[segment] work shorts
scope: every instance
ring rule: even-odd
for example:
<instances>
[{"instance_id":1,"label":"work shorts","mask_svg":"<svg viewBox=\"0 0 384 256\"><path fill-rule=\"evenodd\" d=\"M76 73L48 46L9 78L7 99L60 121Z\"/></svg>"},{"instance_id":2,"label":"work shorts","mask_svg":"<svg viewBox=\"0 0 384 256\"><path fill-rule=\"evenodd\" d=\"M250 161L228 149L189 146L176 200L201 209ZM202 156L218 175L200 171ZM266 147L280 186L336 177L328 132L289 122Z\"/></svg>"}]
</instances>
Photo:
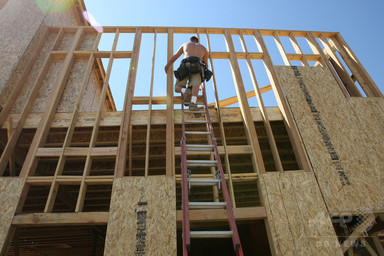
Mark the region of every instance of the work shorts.
<instances>
[{"instance_id":1,"label":"work shorts","mask_svg":"<svg viewBox=\"0 0 384 256\"><path fill-rule=\"evenodd\" d=\"M175 92L177 88L186 88L187 83L188 81L188 87L193 87L195 85L200 85L202 83L201 80L201 74L199 73L195 73L197 74L190 74L189 77L186 78L180 81L177 79L175 86Z\"/></svg>"}]
</instances>

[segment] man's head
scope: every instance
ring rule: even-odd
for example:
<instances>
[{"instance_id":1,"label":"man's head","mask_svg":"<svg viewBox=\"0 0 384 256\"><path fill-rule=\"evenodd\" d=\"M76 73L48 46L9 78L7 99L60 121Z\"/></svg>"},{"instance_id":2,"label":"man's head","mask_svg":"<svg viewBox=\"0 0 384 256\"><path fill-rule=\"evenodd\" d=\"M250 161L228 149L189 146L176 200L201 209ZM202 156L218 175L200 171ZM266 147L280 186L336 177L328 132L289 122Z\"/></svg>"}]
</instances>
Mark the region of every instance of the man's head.
<instances>
[{"instance_id":1,"label":"man's head","mask_svg":"<svg viewBox=\"0 0 384 256\"><path fill-rule=\"evenodd\" d=\"M199 43L199 41L197 37L193 36L190 38L190 41L195 43Z\"/></svg>"}]
</instances>

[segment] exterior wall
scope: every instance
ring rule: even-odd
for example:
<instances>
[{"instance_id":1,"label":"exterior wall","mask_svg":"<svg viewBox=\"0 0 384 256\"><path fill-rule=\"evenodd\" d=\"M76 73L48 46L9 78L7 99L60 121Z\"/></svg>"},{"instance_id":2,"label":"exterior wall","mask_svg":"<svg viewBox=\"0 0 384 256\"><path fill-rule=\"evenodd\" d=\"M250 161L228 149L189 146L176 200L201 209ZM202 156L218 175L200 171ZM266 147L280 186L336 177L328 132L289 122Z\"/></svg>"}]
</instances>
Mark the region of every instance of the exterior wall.
<instances>
[{"instance_id":1,"label":"exterior wall","mask_svg":"<svg viewBox=\"0 0 384 256\"><path fill-rule=\"evenodd\" d=\"M269 173L260 175L260 188L268 217L267 219L270 232L270 245L274 255L300 255L304 256L311 255L343 255L320 191L313 173L305 172L288 172L284 173Z\"/></svg>"},{"instance_id":2,"label":"exterior wall","mask_svg":"<svg viewBox=\"0 0 384 256\"><path fill-rule=\"evenodd\" d=\"M111 201L110 214L106 238L105 255L176 255L176 194L175 179L167 177L138 177L136 178L119 178L114 181Z\"/></svg>"},{"instance_id":3,"label":"exterior wall","mask_svg":"<svg viewBox=\"0 0 384 256\"><path fill-rule=\"evenodd\" d=\"M326 204L331 215L345 215L360 214L384 211L384 195L380 189L384 181L383 162L383 116L382 112L383 98L346 98L341 91L328 69L319 67L276 67L302 138Z\"/></svg>"},{"instance_id":4,"label":"exterior wall","mask_svg":"<svg viewBox=\"0 0 384 256\"><path fill-rule=\"evenodd\" d=\"M19 178L0 178L0 203L1 207L0 216L0 255L3 255L3 251L6 246L4 246L10 238L8 235L12 220L16 210L22 192L23 186L24 188L25 179Z\"/></svg>"},{"instance_id":5,"label":"exterior wall","mask_svg":"<svg viewBox=\"0 0 384 256\"><path fill-rule=\"evenodd\" d=\"M37 6L36 1L30 0L26 1L18 0L10 0L0 12L0 33L3 39L0 43L0 56L1 60L0 67L0 106L3 106L9 97L12 90L24 71L27 63L29 61L36 50L37 46L48 26L76 26L77 24L75 15L71 8L60 12L44 12ZM56 112L71 112L78 95L78 89L81 83L83 74L87 61L83 60L76 60L73 67L60 103ZM28 97L48 55L54 43L56 36L55 34L51 34L34 64L31 71L11 113L20 113L23 107L23 104ZM54 59L49 68L31 112L38 113L44 112L45 106L51 91L56 81L57 76L60 72L63 59ZM98 94L100 83L95 72L93 73L87 87L80 111L94 111L98 108L95 102L95 98ZM96 37L96 33L86 33L78 50L90 50ZM70 33L65 33L61 43L56 50L66 50L70 47L74 35Z\"/></svg>"}]
</instances>

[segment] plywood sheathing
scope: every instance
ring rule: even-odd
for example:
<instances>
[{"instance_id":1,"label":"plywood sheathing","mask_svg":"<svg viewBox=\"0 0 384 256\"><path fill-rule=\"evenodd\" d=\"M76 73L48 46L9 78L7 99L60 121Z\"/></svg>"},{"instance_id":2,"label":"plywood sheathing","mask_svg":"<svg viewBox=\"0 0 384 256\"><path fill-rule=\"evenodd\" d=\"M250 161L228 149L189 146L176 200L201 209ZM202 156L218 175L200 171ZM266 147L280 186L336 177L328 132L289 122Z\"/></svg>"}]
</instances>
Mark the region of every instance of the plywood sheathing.
<instances>
[{"instance_id":1,"label":"plywood sheathing","mask_svg":"<svg viewBox=\"0 0 384 256\"><path fill-rule=\"evenodd\" d=\"M32 54L38 40L39 33L47 26L72 26L77 25L74 14L70 9L61 12L47 13L43 12L38 6L36 1L10 0L8 2L1 11L0 20L0 34L2 35L2 39L0 42L0 59L2 60L0 63L0 94L6 86L11 86L13 85L8 83L12 76L15 76L14 71L20 72L24 69L23 65L25 65L22 60L28 60L28 55ZM48 4L54 4L54 1L50 1Z\"/></svg>"},{"instance_id":2,"label":"plywood sheathing","mask_svg":"<svg viewBox=\"0 0 384 256\"><path fill-rule=\"evenodd\" d=\"M0 206L1 204L0 211L0 256L5 248L3 248L7 240L11 238L8 235L9 231L15 211L19 201L20 197L25 181L25 179L19 178L0 178Z\"/></svg>"},{"instance_id":3,"label":"plywood sheathing","mask_svg":"<svg viewBox=\"0 0 384 256\"><path fill-rule=\"evenodd\" d=\"M380 162L382 167L384 163L384 145L383 141L384 127L384 110L379 105L384 103L384 98L370 98L358 98L354 97L349 99L349 102L353 108L356 115L359 120L362 127L369 140L368 142L373 148L375 150L379 160L379 164ZM383 171L383 168L380 170Z\"/></svg>"},{"instance_id":4,"label":"plywood sheathing","mask_svg":"<svg viewBox=\"0 0 384 256\"><path fill-rule=\"evenodd\" d=\"M168 177L133 177L129 178L119 178L114 180L110 210L110 215L106 238L105 251L105 255L151 255L155 256L172 255L176 255L176 205L175 182L174 178Z\"/></svg>"},{"instance_id":5,"label":"plywood sheathing","mask_svg":"<svg viewBox=\"0 0 384 256\"><path fill-rule=\"evenodd\" d=\"M384 195L381 189L384 179L383 166L379 156L380 152L376 152L364 128L361 124L348 98L344 96L328 69L320 67L283 67L277 66L277 70L305 146L330 213L335 215L368 213L384 210ZM295 76L294 70L298 71Z\"/></svg>"},{"instance_id":6,"label":"plywood sheathing","mask_svg":"<svg viewBox=\"0 0 384 256\"><path fill-rule=\"evenodd\" d=\"M289 173L269 173L260 175L260 184L264 201L268 216L267 220L270 228L270 233L272 238L274 254L287 256L288 255L343 255L330 219L315 178L313 173L306 172L298 173L291 172Z\"/></svg>"}]
</instances>

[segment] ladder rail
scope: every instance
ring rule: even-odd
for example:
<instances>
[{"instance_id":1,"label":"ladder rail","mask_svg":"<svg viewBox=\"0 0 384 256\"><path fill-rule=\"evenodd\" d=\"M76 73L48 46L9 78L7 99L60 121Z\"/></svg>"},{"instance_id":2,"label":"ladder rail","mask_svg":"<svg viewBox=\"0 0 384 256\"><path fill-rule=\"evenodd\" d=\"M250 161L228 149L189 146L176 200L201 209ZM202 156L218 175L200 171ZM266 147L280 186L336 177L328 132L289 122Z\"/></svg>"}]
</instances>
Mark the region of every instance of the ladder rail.
<instances>
[{"instance_id":1,"label":"ladder rail","mask_svg":"<svg viewBox=\"0 0 384 256\"><path fill-rule=\"evenodd\" d=\"M182 114L182 129L181 152L181 167L182 185L181 183L182 189L182 212L183 216L182 227L183 251L183 255L188 255L188 251L190 250L190 234L189 211L189 197L188 192L189 194L188 181L187 172L188 172L187 168L186 145L186 137L184 117L184 110L183 93L181 98Z\"/></svg>"},{"instance_id":2,"label":"ladder rail","mask_svg":"<svg viewBox=\"0 0 384 256\"><path fill-rule=\"evenodd\" d=\"M216 160L216 165L217 169L220 174L220 181L221 189L226 206L226 210L228 218L228 222L230 229L233 245L237 256L244 256L233 211L231 200L229 194L221 161L219 151L218 151L216 138L214 134L213 128L208 109L205 86L205 83L202 87L204 109L206 116L206 121L211 139L213 150ZM182 223L183 255L188 256L191 246L191 235L189 217L189 194L188 173L187 150L186 137L184 107L184 100L183 93L181 93L182 119L182 129L181 150L181 160L182 192L182 209L183 219Z\"/></svg>"},{"instance_id":3,"label":"ladder rail","mask_svg":"<svg viewBox=\"0 0 384 256\"><path fill-rule=\"evenodd\" d=\"M207 105L207 100L205 86L203 86L202 91L203 95L204 107L206 112L206 116L208 123L209 130L211 133L211 139L213 147L217 162L217 169L219 170L221 178L221 182L222 192L224 200L227 204L226 210L229 221L229 225L232 232L233 232L232 239L235 250L238 253L242 252L242 248L238 232L235 218L233 212L231 201L226 183L219 152L217 147L217 143L216 138L214 134L213 127L210 117ZM238 254L241 255L243 254Z\"/></svg>"}]
</instances>

